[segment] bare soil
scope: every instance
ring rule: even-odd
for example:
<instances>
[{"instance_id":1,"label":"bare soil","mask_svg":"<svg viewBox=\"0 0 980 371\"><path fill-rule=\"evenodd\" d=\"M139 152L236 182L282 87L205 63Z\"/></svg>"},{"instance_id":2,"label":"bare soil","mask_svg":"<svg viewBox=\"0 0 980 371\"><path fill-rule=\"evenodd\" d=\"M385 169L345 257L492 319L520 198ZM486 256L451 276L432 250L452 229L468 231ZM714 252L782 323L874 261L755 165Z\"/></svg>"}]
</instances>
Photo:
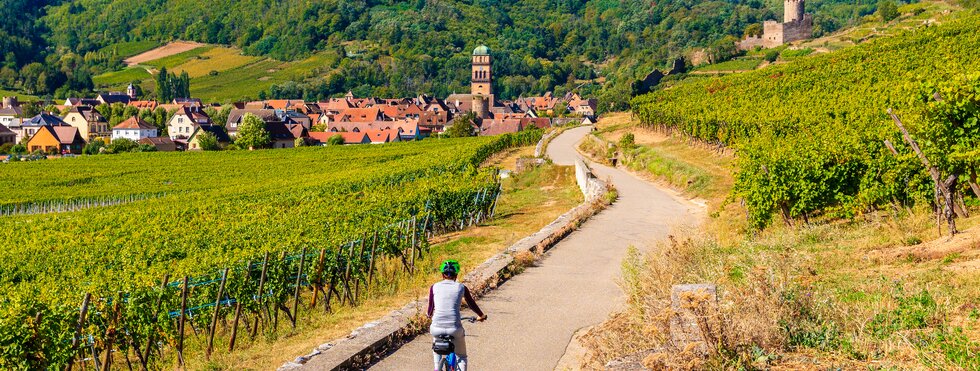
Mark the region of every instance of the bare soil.
<instances>
[{"instance_id":1,"label":"bare soil","mask_svg":"<svg viewBox=\"0 0 980 371\"><path fill-rule=\"evenodd\" d=\"M183 41L175 41L129 58L125 59L124 62L129 66L134 66L146 62L174 55L205 46L205 44L195 42Z\"/></svg>"}]
</instances>

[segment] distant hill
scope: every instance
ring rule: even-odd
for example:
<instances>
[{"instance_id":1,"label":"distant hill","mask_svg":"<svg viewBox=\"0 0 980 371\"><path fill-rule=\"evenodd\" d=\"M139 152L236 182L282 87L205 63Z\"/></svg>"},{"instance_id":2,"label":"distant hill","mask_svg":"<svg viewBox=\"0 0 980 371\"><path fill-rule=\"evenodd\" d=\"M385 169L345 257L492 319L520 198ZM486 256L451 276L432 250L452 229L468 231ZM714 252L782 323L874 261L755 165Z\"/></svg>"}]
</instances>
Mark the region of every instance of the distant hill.
<instances>
[{"instance_id":1,"label":"distant hill","mask_svg":"<svg viewBox=\"0 0 980 371\"><path fill-rule=\"evenodd\" d=\"M248 55L263 56L282 61L302 60L320 52L335 56L308 75L322 77L282 86L285 94L331 95L348 90L374 95L413 95L424 92L439 95L465 90L468 74L469 52L480 43L490 46L495 58L496 91L505 98L551 90L562 91L577 87L588 92L616 86L628 87L629 83L690 48L729 48L731 38L740 37L747 26L781 16L781 2L672 0L661 1L619 0L518 1L514 0L317 1L295 0L274 1L108 0L44 1L0 0L0 10L19 22L4 22L0 39L7 53L5 66L15 71L30 63L43 61L46 68L70 66L59 73L50 69L44 84L22 83L16 79L36 79L40 72L0 80L0 86L20 85L33 94L91 90L84 78L122 68L123 51L136 51L149 40L158 44L177 39L237 47ZM877 0L825 0L808 4L808 11L815 14L817 35L834 30L875 11ZM604 75L606 88L587 82ZM620 102L626 103L621 94L614 94Z\"/></svg>"}]
</instances>

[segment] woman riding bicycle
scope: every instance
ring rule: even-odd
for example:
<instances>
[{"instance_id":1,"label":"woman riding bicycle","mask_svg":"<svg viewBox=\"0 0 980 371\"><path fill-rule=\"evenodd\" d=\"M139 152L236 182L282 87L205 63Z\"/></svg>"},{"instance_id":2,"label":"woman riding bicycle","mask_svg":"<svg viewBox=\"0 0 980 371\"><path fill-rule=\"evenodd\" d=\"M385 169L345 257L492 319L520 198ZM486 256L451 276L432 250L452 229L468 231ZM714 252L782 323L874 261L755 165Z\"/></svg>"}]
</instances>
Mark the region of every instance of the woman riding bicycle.
<instances>
[{"instance_id":1,"label":"woman riding bicycle","mask_svg":"<svg viewBox=\"0 0 980 371\"><path fill-rule=\"evenodd\" d=\"M443 279L430 287L429 302L427 313L431 320L430 333L434 338L447 335L452 336L454 349L459 360L458 367L459 371L466 371L466 360L465 332L462 326L460 311L461 300L465 300L467 306L478 315L477 321L484 321L487 317L478 306L466 286L456 281L460 267L459 263L454 260L446 260L440 267ZM439 371L441 366L442 356L433 351L434 363L434 370Z\"/></svg>"}]
</instances>

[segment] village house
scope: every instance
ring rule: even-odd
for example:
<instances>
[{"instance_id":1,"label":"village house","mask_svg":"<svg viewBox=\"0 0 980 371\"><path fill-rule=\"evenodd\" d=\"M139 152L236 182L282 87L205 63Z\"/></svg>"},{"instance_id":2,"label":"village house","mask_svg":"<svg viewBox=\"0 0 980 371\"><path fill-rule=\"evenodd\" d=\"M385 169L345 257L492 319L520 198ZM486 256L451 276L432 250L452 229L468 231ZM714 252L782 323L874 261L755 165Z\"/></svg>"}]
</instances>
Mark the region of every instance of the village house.
<instances>
[{"instance_id":1,"label":"village house","mask_svg":"<svg viewBox=\"0 0 980 371\"><path fill-rule=\"evenodd\" d=\"M479 135L483 136L498 135L522 131L524 127L521 122L521 119L499 119L501 120L484 119L480 127Z\"/></svg>"},{"instance_id":2,"label":"village house","mask_svg":"<svg viewBox=\"0 0 980 371\"><path fill-rule=\"evenodd\" d=\"M294 148L296 139L308 137L308 130L301 125L297 124L288 124L281 122L274 122L272 123L267 123L265 128L269 135L271 148Z\"/></svg>"},{"instance_id":3,"label":"village house","mask_svg":"<svg viewBox=\"0 0 980 371\"><path fill-rule=\"evenodd\" d=\"M80 154L86 143L77 128L68 125L58 126L44 125L39 127L35 133L29 140L27 145L28 151L32 152L40 150L47 153L62 154Z\"/></svg>"},{"instance_id":4,"label":"village house","mask_svg":"<svg viewBox=\"0 0 980 371\"><path fill-rule=\"evenodd\" d=\"M73 106L62 120L79 130L81 136L88 141L100 137L107 137L112 134L108 127L108 122L102 114L91 106Z\"/></svg>"},{"instance_id":5,"label":"village house","mask_svg":"<svg viewBox=\"0 0 980 371\"><path fill-rule=\"evenodd\" d=\"M18 138L30 138L34 136L42 126L70 126L59 117L48 113L42 113L23 122L21 132Z\"/></svg>"},{"instance_id":6,"label":"village house","mask_svg":"<svg viewBox=\"0 0 980 371\"><path fill-rule=\"evenodd\" d=\"M364 132L367 136L371 144L381 144L400 141L400 138L396 130L388 129L386 130L367 130Z\"/></svg>"},{"instance_id":7,"label":"village house","mask_svg":"<svg viewBox=\"0 0 980 371\"><path fill-rule=\"evenodd\" d=\"M128 106L134 107L140 110L155 110L159 105L158 101L152 100L136 100L128 102Z\"/></svg>"},{"instance_id":8,"label":"village house","mask_svg":"<svg viewBox=\"0 0 980 371\"><path fill-rule=\"evenodd\" d=\"M123 139L127 139L135 141L139 141L145 138L157 136L157 128L138 117L134 116L124 121L112 129L112 140Z\"/></svg>"},{"instance_id":9,"label":"village house","mask_svg":"<svg viewBox=\"0 0 980 371\"><path fill-rule=\"evenodd\" d=\"M5 126L0 125L0 146L7 144L17 144L17 134L12 131Z\"/></svg>"},{"instance_id":10,"label":"village house","mask_svg":"<svg viewBox=\"0 0 980 371\"><path fill-rule=\"evenodd\" d=\"M354 132L310 132L309 135L312 140L322 145L326 145L333 136L341 136L344 145L359 144L370 144L371 140L366 133Z\"/></svg>"},{"instance_id":11,"label":"village house","mask_svg":"<svg viewBox=\"0 0 980 371\"><path fill-rule=\"evenodd\" d=\"M155 147L157 151L165 152L169 152L176 151L177 149L176 143L167 137L146 137L139 140L139 143L142 144L151 145Z\"/></svg>"},{"instance_id":12,"label":"village house","mask_svg":"<svg viewBox=\"0 0 980 371\"><path fill-rule=\"evenodd\" d=\"M71 107L84 105L87 106L96 106L102 103L98 99L86 98L67 98L63 105L65 107Z\"/></svg>"},{"instance_id":13,"label":"village house","mask_svg":"<svg viewBox=\"0 0 980 371\"><path fill-rule=\"evenodd\" d=\"M177 145L178 149L189 150L202 150L199 140L200 135L204 133L210 133L215 136L220 147L225 147L233 141L221 127L214 125L197 125L186 140L174 140L174 143Z\"/></svg>"},{"instance_id":14,"label":"village house","mask_svg":"<svg viewBox=\"0 0 980 371\"><path fill-rule=\"evenodd\" d=\"M97 94L96 100L101 104L105 104L110 105L116 103L120 103L126 105L130 102L133 98L128 95L124 93L118 92L110 92L110 93Z\"/></svg>"},{"instance_id":15,"label":"village house","mask_svg":"<svg viewBox=\"0 0 980 371\"><path fill-rule=\"evenodd\" d=\"M22 128L22 124L24 120L23 116L23 112L20 107L9 106L0 108L0 124L16 135L16 141L21 141L20 133Z\"/></svg>"},{"instance_id":16,"label":"village house","mask_svg":"<svg viewBox=\"0 0 980 371\"><path fill-rule=\"evenodd\" d=\"M206 113L191 107L181 106L176 112L172 118L168 121L167 126L169 136L172 140L183 139L189 139L196 131L196 129L202 126L212 126L211 119Z\"/></svg>"},{"instance_id":17,"label":"village house","mask_svg":"<svg viewBox=\"0 0 980 371\"><path fill-rule=\"evenodd\" d=\"M247 108L245 109L232 109L229 113L229 115L225 125L225 129L230 137L234 138L236 137L240 126L246 114L250 114L257 117L267 124L274 123L284 123L280 119L275 110L266 108L254 109Z\"/></svg>"}]
</instances>

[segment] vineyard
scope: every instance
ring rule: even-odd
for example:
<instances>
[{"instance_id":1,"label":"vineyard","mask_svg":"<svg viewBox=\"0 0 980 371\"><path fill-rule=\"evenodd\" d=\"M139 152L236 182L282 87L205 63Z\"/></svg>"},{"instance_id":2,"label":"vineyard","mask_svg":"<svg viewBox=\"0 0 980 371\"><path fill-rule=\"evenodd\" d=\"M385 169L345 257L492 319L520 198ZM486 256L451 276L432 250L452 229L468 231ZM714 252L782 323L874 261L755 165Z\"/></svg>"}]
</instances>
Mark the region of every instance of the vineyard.
<instances>
[{"instance_id":1,"label":"vineyard","mask_svg":"<svg viewBox=\"0 0 980 371\"><path fill-rule=\"evenodd\" d=\"M167 357L184 362L185 342L191 341L210 355L217 335L230 351L242 337L252 338L295 322L310 311L330 311L338 305L358 305L364 292L416 271L416 261L426 254L429 236L473 225L493 215L500 188L495 171L478 168L488 156L510 146L534 144L542 135L538 130L510 135L377 146L305 148L288 151L242 151L211 153L153 153L4 165L0 169L0 185L11 191L0 197L0 288L6 293L0 303L0 368L149 367Z\"/></svg>"},{"instance_id":2,"label":"vineyard","mask_svg":"<svg viewBox=\"0 0 980 371\"><path fill-rule=\"evenodd\" d=\"M932 202L935 195L929 176L885 111L891 108L908 122L913 136L929 138L927 123L920 120L937 90L976 85L968 77L980 68L980 39L976 34L979 16L967 13L945 24L925 26L828 54L812 56L750 72L717 78L687 80L632 100L633 112L645 125L665 131L678 132L700 143L736 148L738 169L732 197L744 200L756 228L765 226L779 213L788 224L820 214L849 217L883 208L900 208L921 202ZM966 153L976 148L976 128L970 126L969 114L976 115L975 110L961 117L967 125L954 137L922 143L927 147L955 143L953 147ZM950 106L976 108L976 95L956 94L964 103L954 102ZM960 181L959 190L965 192L968 181ZM944 125L961 125L954 119Z\"/></svg>"}]
</instances>

